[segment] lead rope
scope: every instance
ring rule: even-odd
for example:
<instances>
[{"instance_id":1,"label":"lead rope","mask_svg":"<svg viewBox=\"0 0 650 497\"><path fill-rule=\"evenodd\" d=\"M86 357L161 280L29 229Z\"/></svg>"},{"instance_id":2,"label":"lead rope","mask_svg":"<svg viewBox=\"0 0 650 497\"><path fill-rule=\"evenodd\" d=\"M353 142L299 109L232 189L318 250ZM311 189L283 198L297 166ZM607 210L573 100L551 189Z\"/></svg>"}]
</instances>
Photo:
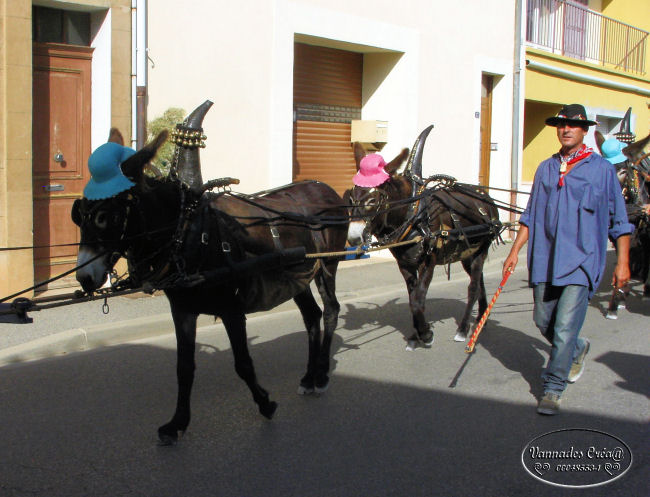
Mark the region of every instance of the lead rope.
<instances>
[{"instance_id":1,"label":"lead rope","mask_svg":"<svg viewBox=\"0 0 650 497\"><path fill-rule=\"evenodd\" d=\"M507 270L505 275L502 280L496 292L486 310L477 325L469 340L467 345L465 348L465 352L469 354L473 352L475 347L475 344L481 331L482 330L494 304L499 296L509 277L512 272L511 270Z\"/></svg>"}]
</instances>

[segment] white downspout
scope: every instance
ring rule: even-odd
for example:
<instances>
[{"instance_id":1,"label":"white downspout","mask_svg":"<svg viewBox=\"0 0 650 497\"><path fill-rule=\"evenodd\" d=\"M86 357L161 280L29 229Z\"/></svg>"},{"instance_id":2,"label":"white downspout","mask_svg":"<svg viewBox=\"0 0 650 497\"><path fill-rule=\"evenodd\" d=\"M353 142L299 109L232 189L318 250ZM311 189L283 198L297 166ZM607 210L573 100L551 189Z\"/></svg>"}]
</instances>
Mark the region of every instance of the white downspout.
<instances>
[{"instance_id":1,"label":"white downspout","mask_svg":"<svg viewBox=\"0 0 650 497\"><path fill-rule=\"evenodd\" d=\"M650 96L650 90L642 87L625 83L622 83L598 77L579 73L556 67L531 60L527 60L526 63L528 68L550 74L559 75L571 80L593 83L601 86L638 93L646 96Z\"/></svg>"},{"instance_id":2,"label":"white downspout","mask_svg":"<svg viewBox=\"0 0 650 497\"><path fill-rule=\"evenodd\" d=\"M513 91L512 143L511 166L511 176L510 187L512 191L510 197L510 205L518 205L518 199L516 191L519 189L519 174L521 153L522 124L523 85L524 57L524 34L523 27L524 9L523 0L516 0L515 9L515 29L514 52ZM510 213L510 221L514 223L515 219L514 213ZM511 230L511 237L514 233Z\"/></svg>"},{"instance_id":3,"label":"white downspout","mask_svg":"<svg viewBox=\"0 0 650 497\"><path fill-rule=\"evenodd\" d=\"M147 138L147 115L146 111L147 105L147 54L148 50L147 45L147 0L136 0L137 8L137 31L136 64L136 92L137 132L137 141L138 149L145 145Z\"/></svg>"},{"instance_id":4,"label":"white downspout","mask_svg":"<svg viewBox=\"0 0 650 497\"><path fill-rule=\"evenodd\" d=\"M136 95L137 63L137 0L131 0L131 32L132 36L131 45L132 50L131 63L131 148L137 148L137 100Z\"/></svg>"},{"instance_id":5,"label":"white downspout","mask_svg":"<svg viewBox=\"0 0 650 497\"><path fill-rule=\"evenodd\" d=\"M131 146L137 149L141 148L146 140L146 98L147 76L147 5L146 0L131 0L132 28L132 58L131 81Z\"/></svg>"}]
</instances>

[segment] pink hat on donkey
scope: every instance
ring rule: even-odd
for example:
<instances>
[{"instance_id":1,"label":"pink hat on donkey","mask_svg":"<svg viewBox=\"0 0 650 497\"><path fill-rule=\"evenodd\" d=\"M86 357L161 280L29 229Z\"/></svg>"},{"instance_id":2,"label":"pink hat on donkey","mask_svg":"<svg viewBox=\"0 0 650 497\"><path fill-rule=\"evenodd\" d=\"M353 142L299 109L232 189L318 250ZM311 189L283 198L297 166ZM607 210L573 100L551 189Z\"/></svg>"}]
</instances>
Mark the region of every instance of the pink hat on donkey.
<instances>
[{"instance_id":1,"label":"pink hat on donkey","mask_svg":"<svg viewBox=\"0 0 650 497\"><path fill-rule=\"evenodd\" d=\"M359 170L353 178L353 182L356 186L365 187L375 187L387 181L391 176L383 169L387 165L381 155L377 154L371 154L366 156L360 161Z\"/></svg>"}]
</instances>

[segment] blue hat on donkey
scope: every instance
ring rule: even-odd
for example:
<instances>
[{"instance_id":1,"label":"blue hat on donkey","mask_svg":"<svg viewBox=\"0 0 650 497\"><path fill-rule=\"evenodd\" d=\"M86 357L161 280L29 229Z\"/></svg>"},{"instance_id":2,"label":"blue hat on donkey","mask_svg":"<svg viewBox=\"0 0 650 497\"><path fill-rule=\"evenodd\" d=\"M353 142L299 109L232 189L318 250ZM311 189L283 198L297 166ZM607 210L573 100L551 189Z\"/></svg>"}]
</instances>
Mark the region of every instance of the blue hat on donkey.
<instances>
[{"instance_id":1,"label":"blue hat on donkey","mask_svg":"<svg viewBox=\"0 0 650 497\"><path fill-rule=\"evenodd\" d=\"M618 164L626 161L627 157L623 154L622 150L626 147L626 144L620 141L615 138L608 138L601 146L602 156L612 164Z\"/></svg>"},{"instance_id":2,"label":"blue hat on donkey","mask_svg":"<svg viewBox=\"0 0 650 497\"><path fill-rule=\"evenodd\" d=\"M84 189L84 196L90 200L97 200L112 197L130 188L136 184L128 179L123 173L120 167L121 164L137 152L132 149L113 142L108 142L97 148L90 156L88 160L88 167L91 174L91 178Z\"/></svg>"}]
</instances>

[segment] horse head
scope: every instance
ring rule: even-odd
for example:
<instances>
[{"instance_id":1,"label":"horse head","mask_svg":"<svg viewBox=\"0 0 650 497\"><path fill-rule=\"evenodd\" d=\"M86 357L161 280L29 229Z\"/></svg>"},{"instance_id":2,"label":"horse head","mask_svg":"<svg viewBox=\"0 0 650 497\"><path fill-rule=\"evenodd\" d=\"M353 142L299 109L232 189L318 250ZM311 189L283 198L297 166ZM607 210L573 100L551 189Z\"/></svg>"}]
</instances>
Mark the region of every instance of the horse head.
<instances>
[{"instance_id":1,"label":"horse head","mask_svg":"<svg viewBox=\"0 0 650 497\"><path fill-rule=\"evenodd\" d=\"M351 220L348 233L348 242L352 245L357 245L368 242L372 234L381 235L398 227L405 217L409 205L405 202L395 205L395 201L404 200L413 194L416 186L414 181L421 177L423 151L426 139L433 126L428 126L418 137L411 150L404 148L396 157L383 167L386 175L369 177L367 182L361 181L355 181L355 186L344 194L344 198L350 206ZM363 178L362 160L366 159L367 155L360 143L354 143L354 150L357 173L356 178ZM408 157L407 163L402 172L398 171Z\"/></svg>"},{"instance_id":2,"label":"horse head","mask_svg":"<svg viewBox=\"0 0 650 497\"><path fill-rule=\"evenodd\" d=\"M168 132L164 129L159 135L137 152L124 148L129 157L106 167L103 165L97 166L94 190L89 195L88 185L83 198L75 200L71 213L72 221L80 227L80 246L77 261L77 279L86 292L91 292L102 286L118 259L126 254L132 243L143 228L140 201L147 188L145 184L144 169L167 139ZM118 130L112 128L108 143L122 147L123 140ZM119 152L120 148L102 146L95 151L89 160L90 169L93 158L107 150Z\"/></svg>"}]
</instances>

